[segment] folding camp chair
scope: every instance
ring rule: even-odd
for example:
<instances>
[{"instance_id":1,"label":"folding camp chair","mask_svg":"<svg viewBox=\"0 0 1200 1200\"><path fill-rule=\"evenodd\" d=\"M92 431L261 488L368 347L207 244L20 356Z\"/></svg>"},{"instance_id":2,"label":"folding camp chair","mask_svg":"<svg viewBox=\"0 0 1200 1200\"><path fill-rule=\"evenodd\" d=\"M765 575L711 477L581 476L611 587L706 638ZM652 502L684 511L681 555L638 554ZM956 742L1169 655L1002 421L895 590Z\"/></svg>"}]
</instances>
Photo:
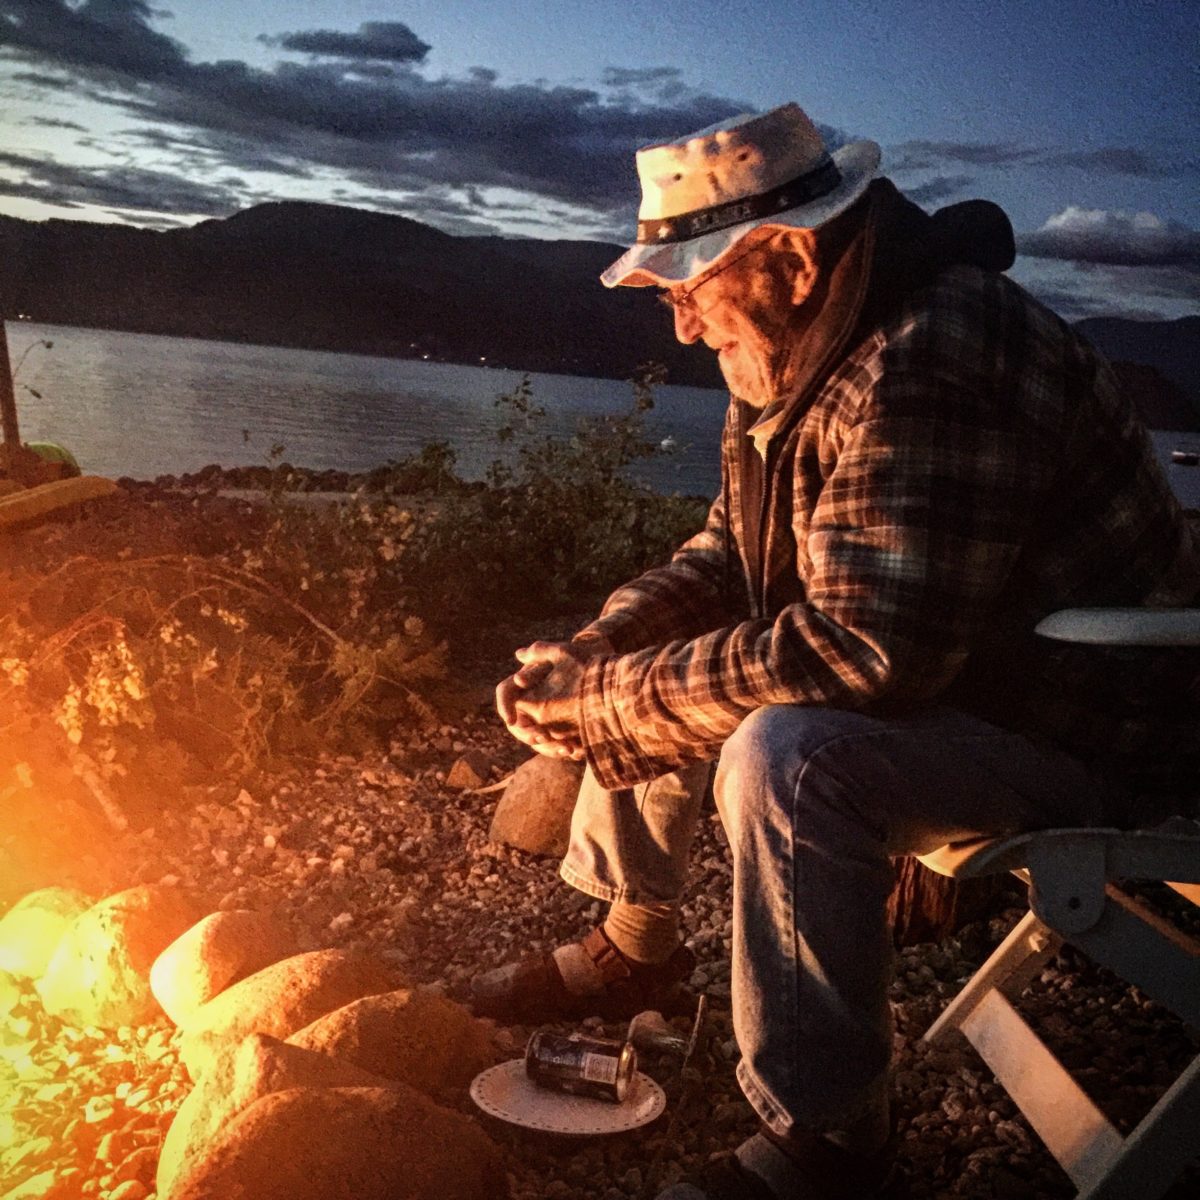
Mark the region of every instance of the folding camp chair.
<instances>
[{"instance_id":1,"label":"folding camp chair","mask_svg":"<svg viewBox=\"0 0 1200 1200\"><path fill-rule=\"evenodd\" d=\"M1200 1031L1200 943L1117 885L1119 879L1163 881L1200 906L1200 823L1182 818L1150 831L1125 832L1112 829L1056 829L947 845L920 859L929 869L960 879L1011 870L1029 885L1030 910L925 1034L926 1043L943 1043L957 1030L971 1042L1077 1188L1077 1200L1158 1200L1200 1149L1200 1053L1129 1135L1122 1137L1012 1005L1065 941L1130 983ZM1045 619L1036 631L1061 640L1116 645L1200 646L1200 609L1168 611L1124 610L1066 610Z\"/></svg>"}]
</instances>

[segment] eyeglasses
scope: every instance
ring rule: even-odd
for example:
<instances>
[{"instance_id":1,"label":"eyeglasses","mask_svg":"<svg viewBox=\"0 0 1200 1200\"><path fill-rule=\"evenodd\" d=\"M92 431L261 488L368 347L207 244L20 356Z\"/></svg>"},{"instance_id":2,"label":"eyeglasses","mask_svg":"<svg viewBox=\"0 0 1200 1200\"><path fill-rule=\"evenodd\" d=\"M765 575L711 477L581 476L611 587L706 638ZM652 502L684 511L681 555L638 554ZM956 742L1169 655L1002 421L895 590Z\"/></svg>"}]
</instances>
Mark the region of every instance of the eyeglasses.
<instances>
[{"instance_id":1,"label":"eyeglasses","mask_svg":"<svg viewBox=\"0 0 1200 1200\"><path fill-rule=\"evenodd\" d=\"M699 317L713 308L719 300L715 300L701 309L694 297L700 289L727 270L764 247L768 243L760 242L728 259L687 289L673 288L660 289L656 294L656 299L674 315L683 314L693 317Z\"/></svg>"}]
</instances>

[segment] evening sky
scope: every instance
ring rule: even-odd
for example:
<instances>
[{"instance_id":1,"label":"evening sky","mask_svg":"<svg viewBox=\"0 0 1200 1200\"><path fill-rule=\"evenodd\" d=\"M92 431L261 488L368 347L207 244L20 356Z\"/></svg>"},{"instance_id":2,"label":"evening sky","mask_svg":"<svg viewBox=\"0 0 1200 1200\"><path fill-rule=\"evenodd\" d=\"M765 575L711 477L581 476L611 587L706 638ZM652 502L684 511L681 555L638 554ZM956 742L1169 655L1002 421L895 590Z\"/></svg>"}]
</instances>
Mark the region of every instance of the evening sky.
<instances>
[{"instance_id":1,"label":"evening sky","mask_svg":"<svg viewBox=\"0 0 1200 1200\"><path fill-rule=\"evenodd\" d=\"M989 4L956 0L661 0L639 4L606 0L177 0L169 11L140 0L0 0L0 213L34 218L67 217L169 227L279 198L328 201L407 215L452 232L627 240L638 195L631 154L639 144L673 138L730 115L795 99L821 124L831 142L869 137L883 145L885 172L926 209L977 195L1000 201L1014 220L1021 256L1013 274L1069 318L1101 314L1169 318L1200 312L1200 6L1192 0L1005 0Z\"/></svg>"}]
</instances>

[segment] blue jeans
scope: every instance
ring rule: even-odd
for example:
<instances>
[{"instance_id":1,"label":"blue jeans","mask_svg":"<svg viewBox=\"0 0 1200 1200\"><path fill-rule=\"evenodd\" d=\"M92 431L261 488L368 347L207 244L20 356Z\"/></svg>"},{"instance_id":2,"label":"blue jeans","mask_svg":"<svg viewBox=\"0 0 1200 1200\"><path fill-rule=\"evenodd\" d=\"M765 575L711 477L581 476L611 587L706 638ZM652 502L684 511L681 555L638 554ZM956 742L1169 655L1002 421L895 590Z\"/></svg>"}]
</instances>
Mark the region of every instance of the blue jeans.
<instances>
[{"instance_id":1,"label":"blue jeans","mask_svg":"<svg viewBox=\"0 0 1200 1200\"><path fill-rule=\"evenodd\" d=\"M1084 766L1067 755L953 710L936 708L896 719L815 707L769 705L751 714L724 745L717 768L715 795L733 855L733 944L731 976L734 1030L741 1053L737 1080L759 1116L778 1134L843 1129L885 1103L893 1028L887 996L893 953L884 910L894 879L892 856L925 853L949 841L1045 827L1104 825L1117 797ZM570 846L560 872L567 882L595 898L643 903L677 899L683 889L690 847L707 782L708 764L700 764L631 789L608 792L586 773L573 818Z\"/></svg>"}]
</instances>

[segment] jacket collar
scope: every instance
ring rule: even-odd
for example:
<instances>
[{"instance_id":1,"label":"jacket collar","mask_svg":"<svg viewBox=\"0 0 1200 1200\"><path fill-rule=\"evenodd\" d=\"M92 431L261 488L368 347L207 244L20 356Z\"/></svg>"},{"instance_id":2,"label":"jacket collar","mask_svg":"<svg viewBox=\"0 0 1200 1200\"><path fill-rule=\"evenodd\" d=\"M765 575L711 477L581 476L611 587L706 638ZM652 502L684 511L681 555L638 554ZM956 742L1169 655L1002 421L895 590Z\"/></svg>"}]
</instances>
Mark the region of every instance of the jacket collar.
<instances>
[{"instance_id":1,"label":"jacket collar","mask_svg":"<svg viewBox=\"0 0 1200 1200\"><path fill-rule=\"evenodd\" d=\"M770 441L803 412L851 345L856 345L893 315L914 291L932 282L943 269L957 263L969 263L991 271L1005 271L1016 258L1012 226L1003 210L989 201L974 200L952 205L930 216L900 193L889 179L876 179L861 202L863 215L852 209L838 221L858 224L847 240L844 226L836 222L818 234L823 268L816 287L804 306L812 313L798 333L797 359L801 368L788 396L775 402L750 421L751 413L743 414L743 427L763 457Z\"/></svg>"}]
</instances>

